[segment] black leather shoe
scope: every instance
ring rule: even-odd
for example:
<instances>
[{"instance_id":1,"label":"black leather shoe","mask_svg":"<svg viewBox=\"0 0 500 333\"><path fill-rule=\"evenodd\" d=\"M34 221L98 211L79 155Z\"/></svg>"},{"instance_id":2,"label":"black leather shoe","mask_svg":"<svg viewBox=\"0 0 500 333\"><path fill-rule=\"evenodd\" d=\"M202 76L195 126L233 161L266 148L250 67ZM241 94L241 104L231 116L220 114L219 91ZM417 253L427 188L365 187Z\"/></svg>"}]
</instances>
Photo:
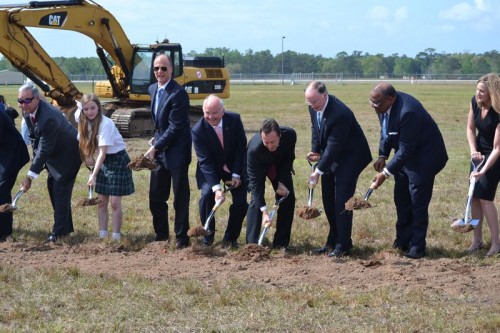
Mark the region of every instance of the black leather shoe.
<instances>
[{"instance_id":1,"label":"black leather shoe","mask_svg":"<svg viewBox=\"0 0 500 333\"><path fill-rule=\"evenodd\" d=\"M407 244L403 244L399 239L396 239L393 244L392 246L394 249L398 249L402 251L408 251L409 247Z\"/></svg>"},{"instance_id":2,"label":"black leather shoe","mask_svg":"<svg viewBox=\"0 0 500 333\"><path fill-rule=\"evenodd\" d=\"M154 241L166 241L168 240L168 236L166 234L160 233L156 233Z\"/></svg>"},{"instance_id":3,"label":"black leather shoe","mask_svg":"<svg viewBox=\"0 0 500 333\"><path fill-rule=\"evenodd\" d=\"M47 239L47 242L54 243L57 241L57 235L53 233L49 234L49 235Z\"/></svg>"},{"instance_id":4,"label":"black leather shoe","mask_svg":"<svg viewBox=\"0 0 500 333\"><path fill-rule=\"evenodd\" d=\"M205 236L203 239L203 245L209 247L207 246L212 246L212 245L214 241L214 236L212 233L211 235Z\"/></svg>"},{"instance_id":5,"label":"black leather shoe","mask_svg":"<svg viewBox=\"0 0 500 333\"><path fill-rule=\"evenodd\" d=\"M176 241L176 245L175 248L180 250L181 249L187 248L189 245L189 241Z\"/></svg>"},{"instance_id":6,"label":"black leather shoe","mask_svg":"<svg viewBox=\"0 0 500 333\"><path fill-rule=\"evenodd\" d=\"M342 250L342 249L338 247L336 248L328 254L328 257L335 257L339 258L342 257L351 255L349 250Z\"/></svg>"},{"instance_id":7,"label":"black leather shoe","mask_svg":"<svg viewBox=\"0 0 500 333\"><path fill-rule=\"evenodd\" d=\"M326 246L312 250L312 253L317 254L325 254L330 252L331 251L329 247L327 246Z\"/></svg>"},{"instance_id":8,"label":"black leather shoe","mask_svg":"<svg viewBox=\"0 0 500 333\"><path fill-rule=\"evenodd\" d=\"M2 233L4 234L0 234L0 242L6 242L7 238L12 234L6 233Z\"/></svg>"},{"instance_id":9,"label":"black leather shoe","mask_svg":"<svg viewBox=\"0 0 500 333\"><path fill-rule=\"evenodd\" d=\"M420 250L416 247L411 247L409 251L404 254L404 255L406 258L415 259L420 259L426 255L426 254L425 250Z\"/></svg>"}]
</instances>

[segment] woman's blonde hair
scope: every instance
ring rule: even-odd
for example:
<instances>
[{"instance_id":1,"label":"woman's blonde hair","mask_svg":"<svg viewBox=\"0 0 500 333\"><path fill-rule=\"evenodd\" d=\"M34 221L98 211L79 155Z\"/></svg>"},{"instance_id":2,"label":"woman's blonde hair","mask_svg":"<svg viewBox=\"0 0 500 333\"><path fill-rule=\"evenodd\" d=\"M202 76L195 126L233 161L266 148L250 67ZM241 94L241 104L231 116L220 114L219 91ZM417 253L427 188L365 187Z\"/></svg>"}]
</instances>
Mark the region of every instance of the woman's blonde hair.
<instances>
[{"instance_id":1,"label":"woman's blonde hair","mask_svg":"<svg viewBox=\"0 0 500 333\"><path fill-rule=\"evenodd\" d=\"M489 73L482 76L478 79L477 83L483 83L488 91L491 101L491 105L496 112L500 114L500 79L498 75L494 73ZM478 100L478 105L483 106Z\"/></svg>"},{"instance_id":2,"label":"woman's blonde hair","mask_svg":"<svg viewBox=\"0 0 500 333\"><path fill-rule=\"evenodd\" d=\"M78 126L78 130L80 138L79 142L80 154L82 160L85 164L89 161L94 161L95 155L97 151L98 147L98 142L97 137L100 125L102 121L102 107L99 98L94 94L84 94L80 100L82 106L82 110L79 119ZM95 102L98 108L98 113L95 119L91 122L85 115L83 109L86 103L91 101Z\"/></svg>"}]
</instances>

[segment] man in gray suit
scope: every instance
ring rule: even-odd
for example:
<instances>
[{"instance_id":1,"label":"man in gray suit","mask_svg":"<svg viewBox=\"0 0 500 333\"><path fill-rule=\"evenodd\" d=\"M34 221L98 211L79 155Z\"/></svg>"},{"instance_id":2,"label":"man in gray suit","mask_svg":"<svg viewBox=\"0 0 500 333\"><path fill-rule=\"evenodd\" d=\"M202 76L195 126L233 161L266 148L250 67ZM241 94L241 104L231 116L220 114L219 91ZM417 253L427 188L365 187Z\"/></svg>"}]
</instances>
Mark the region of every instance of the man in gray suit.
<instances>
[{"instance_id":1,"label":"man in gray suit","mask_svg":"<svg viewBox=\"0 0 500 333\"><path fill-rule=\"evenodd\" d=\"M77 135L77 130L71 125L60 111L41 97L37 88L29 82L19 88L18 102L23 112L26 123L28 127L32 144L34 157L26 178L21 182L25 191L30 190L33 180L37 178L43 169L48 170L47 186L52 206L54 210L54 224L52 232L48 236L47 242L54 242L59 238L65 236L74 231L73 226L71 206L71 199L74 183L81 164Z\"/></svg>"}]
</instances>

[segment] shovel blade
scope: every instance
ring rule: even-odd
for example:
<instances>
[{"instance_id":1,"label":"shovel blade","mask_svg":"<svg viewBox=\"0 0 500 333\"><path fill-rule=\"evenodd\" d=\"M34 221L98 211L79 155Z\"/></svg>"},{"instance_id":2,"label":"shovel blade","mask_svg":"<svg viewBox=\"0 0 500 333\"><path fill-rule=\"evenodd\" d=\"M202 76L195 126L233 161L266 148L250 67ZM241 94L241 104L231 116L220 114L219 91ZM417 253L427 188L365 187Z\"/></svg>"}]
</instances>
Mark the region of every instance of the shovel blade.
<instances>
[{"instance_id":1,"label":"shovel blade","mask_svg":"<svg viewBox=\"0 0 500 333\"><path fill-rule=\"evenodd\" d=\"M270 227L265 226L258 240L258 245L262 245L264 238L269 228Z\"/></svg>"},{"instance_id":2,"label":"shovel blade","mask_svg":"<svg viewBox=\"0 0 500 333\"><path fill-rule=\"evenodd\" d=\"M466 233L471 231L475 229L479 223L479 219L472 219L467 221L467 222L463 219L455 219L451 225L450 225L453 231L461 233Z\"/></svg>"}]
</instances>

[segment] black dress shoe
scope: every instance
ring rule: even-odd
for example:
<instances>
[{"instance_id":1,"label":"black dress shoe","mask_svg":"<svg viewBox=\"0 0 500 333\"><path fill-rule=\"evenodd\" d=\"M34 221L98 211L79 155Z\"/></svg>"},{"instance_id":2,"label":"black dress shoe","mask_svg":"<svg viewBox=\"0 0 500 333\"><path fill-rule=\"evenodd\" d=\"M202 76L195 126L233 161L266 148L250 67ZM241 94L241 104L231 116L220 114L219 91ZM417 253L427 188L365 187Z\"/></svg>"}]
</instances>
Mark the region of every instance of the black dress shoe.
<instances>
[{"instance_id":1,"label":"black dress shoe","mask_svg":"<svg viewBox=\"0 0 500 333\"><path fill-rule=\"evenodd\" d=\"M406 258L415 259L419 259L425 256L426 254L425 250L420 250L416 247L412 247L409 251L404 254L404 255Z\"/></svg>"},{"instance_id":2,"label":"black dress shoe","mask_svg":"<svg viewBox=\"0 0 500 333\"><path fill-rule=\"evenodd\" d=\"M312 253L317 254L325 254L330 252L330 248L327 246L326 246L312 250Z\"/></svg>"},{"instance_id":3,"label":"black dress shoe","mask_svg":"<svg viewBox=\"0 0 500 333\"><path fill-rule=\"evenodd\" d=\"M0 242L6 242L7 238L12 234L8 233L3 233L1 234L0 235Z\"/></svg>"},{"instance_id":4,"label":"black dress shoe","mask_svg":"<svg viewBox=\"0 0 500 333\"><path fill-rule=\"evenodd\" d=\"M336 248L328 254L328 257L335 257L339 258L342 257L351 255L349 250L342 250L342 249L338 247Z\"/></svg>"},{"instance_id":5,"label":"black dress shoe","mask_svg":"<svg viewBox=\"0 0 500 333\"><path fill-rule=\"evenodd\" d=\"M398 249L402 251L408 251L409 247L407 244L403 244L399 239L396 239L393 244L392 246L394 249Z\"/></svg>"},{"instance_id":6,"label":"black dress shoe","mask_svg":"<svg viewBox=\"0 0 500 333\"><path fill-rule=\"evenodd\" d=\"M203 245L208 247L212 245L214 241L214 236L212 233L211 235L205 236L203 239Z\"/></svg>"},{"instance_id":7,"label":"black dress shoe","mask_svg":"<svg viewBox=\"0 0 500 333\"><path fill-rule=\"evenodd\" d=\"M156 233L154 241L166 241L168 240L168 236L166 234L162 233Z\"/></svg>"},{"instance_id":8,"label":"black dress shoe","mask_svg":"<svg viewBox=\"0 0 500 333\"><path fill-rule=\"evenodd\" d=\"M189 245L189 241L178 241L180 240L176 241L176 245L175 248L180 250L181 249L187 248Z\"/></svg>"},{"instance_id":9,"label":"black dress shoe","mask_svg":"<svg viewBox=\"0 0 500 333\"><path fill-rule=\"evenodd\" d=\"M52 233L50 234L49 235L47 239L47 242L51 243L55 243L56 242L58 238L56 234Z\"/></svg>"}]
</instances>

